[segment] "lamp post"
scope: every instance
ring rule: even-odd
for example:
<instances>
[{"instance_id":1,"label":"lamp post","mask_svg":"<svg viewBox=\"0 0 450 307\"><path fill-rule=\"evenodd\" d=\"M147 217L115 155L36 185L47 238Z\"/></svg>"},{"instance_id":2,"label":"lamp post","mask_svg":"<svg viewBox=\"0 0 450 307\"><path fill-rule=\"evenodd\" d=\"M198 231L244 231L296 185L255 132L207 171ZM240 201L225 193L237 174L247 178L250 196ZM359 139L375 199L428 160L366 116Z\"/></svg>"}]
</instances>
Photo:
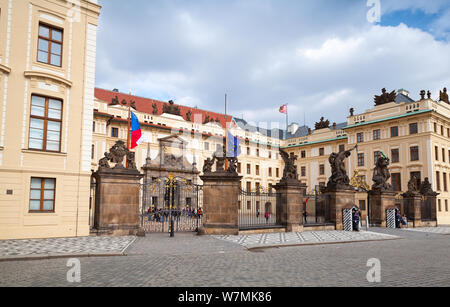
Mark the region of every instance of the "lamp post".
<instances>
[{"instance_id":1,"label":"lamp post","mask_svg":"<svg viewBox=\"0 0 450 307\"><path fill-rule=\"evenodd\" d=\"M176 180L173 174L169 174L167 181L166 190L166 199L168 203L169 208L170 220L170 237L174 237L174 227L173 212L173 208L175 204L176 181Z\"/></svg>"}]
</instances>

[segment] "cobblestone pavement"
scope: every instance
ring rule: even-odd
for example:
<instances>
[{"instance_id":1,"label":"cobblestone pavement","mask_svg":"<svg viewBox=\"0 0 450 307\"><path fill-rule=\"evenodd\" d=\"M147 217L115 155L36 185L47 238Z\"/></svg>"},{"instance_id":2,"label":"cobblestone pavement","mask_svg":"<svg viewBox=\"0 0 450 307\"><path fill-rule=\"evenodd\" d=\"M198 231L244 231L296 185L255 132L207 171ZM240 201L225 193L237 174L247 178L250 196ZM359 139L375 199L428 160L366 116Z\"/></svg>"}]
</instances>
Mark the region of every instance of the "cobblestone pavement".
<instances>
[{"instance_id":1,"label":"cobblestone pavement","mask_svg":"<svg viewBox=\"0 0 450 307\"><path fill-rule=\"evenodd\" d=\"M17 258L31 256L48 256L71 255L79 255L83 254L87 255L104 254L118 254L123 253L126 248L136 239L132 236L122 237L93 237L65 238L44 239L12 240L0 241L0 259L4 259Z\"/></svg>"},{"instance_id":2,"label":"cobblestone pavement","mask_svg":"<svg viewBox=\"0 0 450 307\"><path fill-rule=\"evenodd\" d=\"M450 234L450 227L443 227L439 226L441 227L432 227L414 228L406 228L402 230L412 231L423 232L429 233L444 234Z\"/></svg>"},{"instance_id":3,"label":"cobblestone pavement","mask_svg":"<svg viewBox=\"0 0 450 307\"><path fill-rule=\"evenodd\" d=\"M338 231L307 231L309 232L297 233L281 233L259 234L232 236L216 236L216 238L236 243L248 248L257 248L271 246L296 245L302 245L347 242L367 241L380 240L395 239L399 237L387 234L383 234L367 231L356 232Z\"/></svg>"},{"instance_id":4,"label":"cobblestone pavement","mask_svg":"<svg viewBox=\"0 0 450 307\"><path fill-rule=\"evenodd\" d=\"M0 286L155 286L226 287L337 286L450 286L450 267L449 263L450 245L450 237L444 235L418 232L372 228L371 231L401 237L402 239L327 245L315 245L249 250L241 245L213 237L177 233L174 238L169 238L168 234L151 234L144 238L138 238L126 251L128 256L118 257L81 258L81 283L68 283L66 278L68 270L67 259L52 259L48 260L0 262ZM381 261L381 283L369 283L366 278L369 268L366 263L373 257Z\"/></svg>"}]
</instances>

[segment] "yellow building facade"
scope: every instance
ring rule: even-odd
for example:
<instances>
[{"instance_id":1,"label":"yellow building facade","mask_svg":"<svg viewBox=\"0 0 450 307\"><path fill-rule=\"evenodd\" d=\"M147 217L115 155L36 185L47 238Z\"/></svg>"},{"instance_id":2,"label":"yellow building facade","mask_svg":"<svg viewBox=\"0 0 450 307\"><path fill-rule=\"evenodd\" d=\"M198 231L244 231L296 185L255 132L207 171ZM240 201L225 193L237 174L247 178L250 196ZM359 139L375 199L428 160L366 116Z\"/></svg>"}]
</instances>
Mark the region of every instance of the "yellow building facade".
<instances>
[{"instance_id":1,"label":"yellow building facade","mask_svg":"<svg viewBox=\"0 0 450 307\"><path fill-rule=\"evenodd\" d=\"M89 235L89 190L91 170L91 154L94 93L97 22L101 9L96 0L65 1L59 0L0 0L0 230L0 239L10 239L83 236Z\"/></svg>"}]
</instances>

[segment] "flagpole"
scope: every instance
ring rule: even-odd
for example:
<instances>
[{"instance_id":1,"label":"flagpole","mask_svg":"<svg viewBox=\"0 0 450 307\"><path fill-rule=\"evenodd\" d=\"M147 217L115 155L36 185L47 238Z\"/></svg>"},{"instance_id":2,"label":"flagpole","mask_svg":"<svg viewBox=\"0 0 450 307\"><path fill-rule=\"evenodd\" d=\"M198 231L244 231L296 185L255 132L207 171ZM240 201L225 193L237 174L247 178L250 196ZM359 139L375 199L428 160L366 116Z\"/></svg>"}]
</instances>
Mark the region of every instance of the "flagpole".
<instances>
[{"instance_id":1,"label":"flagpole","mask_svg":"<svg viewBox=\"0 0 450 307\"><path fill-rule=\"evenodd\" d=\"M225 141L224 146L225 158L227 157L228 149L228 133L227 116L227 94L225 94ZM225 159L225 169L227 172L228 168L228 159Z\"/></svg>"}]
</instances>

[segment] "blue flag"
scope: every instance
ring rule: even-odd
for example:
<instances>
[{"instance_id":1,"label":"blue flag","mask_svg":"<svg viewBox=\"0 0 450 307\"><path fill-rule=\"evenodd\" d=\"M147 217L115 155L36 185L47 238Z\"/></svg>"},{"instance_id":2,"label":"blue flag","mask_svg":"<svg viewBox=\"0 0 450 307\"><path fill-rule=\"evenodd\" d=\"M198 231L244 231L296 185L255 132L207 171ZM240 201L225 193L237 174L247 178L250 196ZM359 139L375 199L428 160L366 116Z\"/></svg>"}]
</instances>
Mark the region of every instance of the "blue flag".
<instances>
[{"instance_id":1,"label":"blue flag","mask_svg":"<svg viewBox=\"0 0 450 307\"><path fill-rule=\"evenodd\" d=\"M239 144L239 140L238 138L234 136L228 131L228 135L227 150L227 157L232 157L236 158L241 154L241 150Z\"/></svg>"}]
</instances>

